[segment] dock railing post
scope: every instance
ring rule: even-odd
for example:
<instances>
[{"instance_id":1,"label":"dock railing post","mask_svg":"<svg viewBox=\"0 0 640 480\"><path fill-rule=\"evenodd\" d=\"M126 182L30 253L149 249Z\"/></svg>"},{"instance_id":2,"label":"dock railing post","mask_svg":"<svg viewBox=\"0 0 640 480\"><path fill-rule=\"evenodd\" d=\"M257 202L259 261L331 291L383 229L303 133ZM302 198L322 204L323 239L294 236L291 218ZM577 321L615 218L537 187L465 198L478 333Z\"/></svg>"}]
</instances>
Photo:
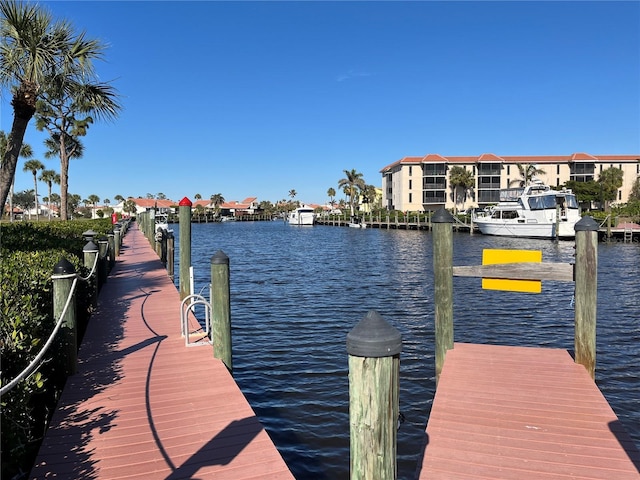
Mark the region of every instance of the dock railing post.
<instances>
[{"instance_id":1,"label":"dock railing post","mask_svg":"<svg viewBox=\"0 0 640 480\"><path fill-rule=\"evenodd\" d=\"M185 196L179 203L179 222L180 240L179 238L180 258L179 287L181 301L191 294L190 293L189 270L191 266L191 212L192 202Z\"/></svg>"},{"instance_id":2,"label":"dock railing post","mask_svg":"<svg viewBox=\"0 0 640 480\"><path fill-rule=\"evenodd\" d=\"M75 374L77 369L77 335L76 312L76 299L74 293L69 301L69 305L65 313L59 333L60 337L61 352L62 358L60 362L66 375L69 376ZM54 266L54 271L52 276L53 290L53 315L56 322L60 318L71 292L76 273L74 266L65 258L61 258L59 262Z\"/></svg>"},{"instance_id":3,"label":"dock railing post","mask_svg":"<svg viewBox=\"0 0 640 480\"><path fill-rule=\"evenodd\" d=\"M397 433L399 417L399 375L402 341L400 332L388 323L376 311L370 311L347 335L347 346L349 369L350 464L351 480L378 479L397 479Z\"/></svg>"},{"instance_id":4,"label":"dock railing post","mask_svg":"<svg viewBox=\"0 0 640 480\"><path fill-rule=\"evenodd\" d=\"M232 371L232 345L230 311L230 280L229 257L221 250L211 257L211 304L212 308L211 323L211 331L214 354L214 358L221 359L231 373Z\"/></svg>"},{"instance_id":5,"label":"dock railing post","mask_svg":"<svg viewBox=\"0 0 640 480\"><path fill-rule=\"evenodd\" d=\"M108 248L109 250L108 240L107 236L101 236L98 240L99 255L98 266L98 285L100 289L107 282L108 272Z\"/></svg>"},{"instance_id":6,"label":"dock railing post","mask_svg":"<svg viewBox=\"0 0 640 480\"><path fill-rule=\"evenodd\" d=\"M576 223L575 228L576 235L575 242L576 255L575 262L575 337L574 341L575 353L575 362L583 365L594 380L595 378L596 354L596 325L597 303L597 270L598 224L592 217L586 216Z\"/></svg>"},{"instance_id":7,"label":"dock railing post","mask_svg":"<svg viewBox=\"0 0 640 480\"><path fill-rule=\"evenodd\" d=\"M435 213L431 219L433 236L434 287L435 325L435 354L436 386L439 379L444 363L447 350L452 349L454 340L453 311L453 224L454 220L451 214L443 208Z\"/></svg>"},{"instance_id":8,"label":"dock railing post","mask_svg":"<svg viewBox=\"0 0 640 480\"><path fill-rule=\"evenodd\" d=\"M115 253L116 249L115 242L115 233L112 231L107 234L107 236L109 249L108 250L109 261L108 262L109 267L109 271L113 269L115 265Z\"/></svg>"},{"instance_id":9,"label":"dock railing post","mask_svg":"<svg viewBox=\"0 0 640 480\"><path fill-rule=\"evenodd\" d=\"M175 253L175 240L174 235L172 230L167 233L167 268L168 274L172 281L174 280L174 275Z\"/></svg>"},{"instance_id":10,"label":"dock railing post","mask_svg":"<svg viewBox=\"0 0 640 480\"><path fill-rule=\"evenodd\" d=\"M114 254L116 258L120 255L120 248L122 243L121 238L123 231L120 224L118 223L114 225L114 232L115 252Z\"/></svg>"},{"instance_id":11,"label":"dock railing post","mask_svg":"<svg viewBox=\"0 0 640 480\"><path fill-rule=\"evenodd\" d=\"M97 307L98 289L98 266L96 263L96 258L99 253L99 248L90 240L83 248L83 254L84 266L93 272L90 277L90 283L92 287L92 291L91 304L93 308ZM94 269L94 265L97 267Z\"/></svg>"}]
</instances>

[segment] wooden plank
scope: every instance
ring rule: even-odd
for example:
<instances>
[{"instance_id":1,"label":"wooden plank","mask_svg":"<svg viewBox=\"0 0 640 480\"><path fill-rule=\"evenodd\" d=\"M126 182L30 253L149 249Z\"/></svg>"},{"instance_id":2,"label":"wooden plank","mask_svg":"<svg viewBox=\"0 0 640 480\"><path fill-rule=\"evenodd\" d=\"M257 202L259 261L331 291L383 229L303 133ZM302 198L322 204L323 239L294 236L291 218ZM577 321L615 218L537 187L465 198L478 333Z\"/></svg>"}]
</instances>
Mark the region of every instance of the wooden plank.
<instances>
[{"instance_id":1,"label":"wooden plank","mask_svg":"<svg viewBox=\"0 0 640 480\"><path fill-rule=\"evenodd\" d=\"M470 266L453 266L453 276L505 279L534 280L547 280L567 282L574 282L573 275L574 265L566 263L548 263L525 262L521 263L516 263Z\"/></svg>"}]
</instances>

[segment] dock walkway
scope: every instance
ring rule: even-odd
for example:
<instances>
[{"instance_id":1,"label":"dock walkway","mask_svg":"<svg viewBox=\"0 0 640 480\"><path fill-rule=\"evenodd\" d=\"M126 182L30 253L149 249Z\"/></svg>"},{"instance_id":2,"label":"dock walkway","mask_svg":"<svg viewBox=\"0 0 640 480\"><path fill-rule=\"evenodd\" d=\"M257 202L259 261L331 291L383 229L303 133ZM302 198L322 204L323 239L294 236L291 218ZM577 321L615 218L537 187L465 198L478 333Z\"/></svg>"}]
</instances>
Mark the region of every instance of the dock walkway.
<instances>
[{"instance_id":1,"label":"dock walkway","mask_svg":"<svg viewBox=\"0 0 640 480\"><path fill-rule=\"evenodd\" d=\"M559 349L486 345L455 343L453 349L447 352L427 426L423 461L416 474L418 479L509 479L526 480L573 479L640 480L640 454L602 394L583 366L575 363L567 351Z\"/></svg>"},{"instance_id":2,"label":"dock walkway","mask_svg":"<svg viewBox=\"0 0 640 480\"><path fill-rule=\"evenodd\" d=\"M69 378L29 478L98 479L226 479L235 480L260 478L293 479L292 474L224 364L214 358L211 345L186 347L180 331L180 296L150 245L133 223L126 236L121 255L100 294L97 312L91 317L79 354L78 372Z\"/></svg>"}]
</instances>

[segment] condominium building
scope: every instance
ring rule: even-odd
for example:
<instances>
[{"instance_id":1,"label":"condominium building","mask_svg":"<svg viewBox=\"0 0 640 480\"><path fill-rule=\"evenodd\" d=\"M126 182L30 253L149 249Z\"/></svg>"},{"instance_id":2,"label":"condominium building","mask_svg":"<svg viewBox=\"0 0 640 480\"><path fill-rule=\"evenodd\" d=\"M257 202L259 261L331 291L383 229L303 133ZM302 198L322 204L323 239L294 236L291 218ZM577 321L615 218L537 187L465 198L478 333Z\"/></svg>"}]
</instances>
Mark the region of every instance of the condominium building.
<instances>
[{"instance_id":1,"label":"condominium building","mask_svg":"<svg viewBox=\"0 0 640 480\"><path fill-rule=\"evenodd\" d=\"M457 208L481 207L497 203L500 189L513 186L513 182L522 178L518 164L524 167L533 166L545 172L534 177L551 186L559 186L570 180L581 182L596 180L602 171L615 166L623 171L623 185L618 191L617 202L626 202L636 180L640 175L640 155L593 155L586 153L575 153L571 155L527 156L499 156L491 153L478 156L444 156L437 154L429 154L423 157L405 157L385 167L380 171L382 175L383 205L390 209L405 211L422 211L435 210L443 206L448 209ZM456 192L452 190L449 175L452 166L459 166L470 172L474 181L474 186L455 199Z\"/></svg>"}]
</instances>

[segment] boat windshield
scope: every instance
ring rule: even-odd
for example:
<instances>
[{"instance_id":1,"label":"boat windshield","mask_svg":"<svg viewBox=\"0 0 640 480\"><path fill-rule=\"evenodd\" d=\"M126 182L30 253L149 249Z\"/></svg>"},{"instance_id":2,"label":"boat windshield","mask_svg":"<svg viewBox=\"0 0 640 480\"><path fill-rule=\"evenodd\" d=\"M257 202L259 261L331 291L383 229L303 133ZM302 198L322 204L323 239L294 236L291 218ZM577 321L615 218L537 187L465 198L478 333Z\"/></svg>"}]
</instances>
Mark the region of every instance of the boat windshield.
<instances>
[{"instance_id":1,"label":"boat windshield","mask_svg":"<svg viewBox=\"0 0 640 480\"><path fill-rule=\"evenodd\" d=\"M528 198L529 209L533 210L554 209L556 208L556 195L542 195Z\"/></svg>"},{"instance_id":2,"label":"boat windshield","mask_svg":"<svg viewBox=\"0 0 640 480\"><path fill-rule=\"evenodd\" d=\"M517 201L519 197L523 194L525 188L508 188L504 189L500 189L499 198L501 202L513 202Z\"/></svg>"},{"instance_id":3,"label":"boat windshield","mask_svg":"<svg viewBox=\"0 0 640 480\"><path fill-rule=\"evenodd\" d=\"M577 200L575 195L567 195L563 198L565 198L567 208L574 209L578 209L579 207Z\"/></svg>"}]
</instances>

